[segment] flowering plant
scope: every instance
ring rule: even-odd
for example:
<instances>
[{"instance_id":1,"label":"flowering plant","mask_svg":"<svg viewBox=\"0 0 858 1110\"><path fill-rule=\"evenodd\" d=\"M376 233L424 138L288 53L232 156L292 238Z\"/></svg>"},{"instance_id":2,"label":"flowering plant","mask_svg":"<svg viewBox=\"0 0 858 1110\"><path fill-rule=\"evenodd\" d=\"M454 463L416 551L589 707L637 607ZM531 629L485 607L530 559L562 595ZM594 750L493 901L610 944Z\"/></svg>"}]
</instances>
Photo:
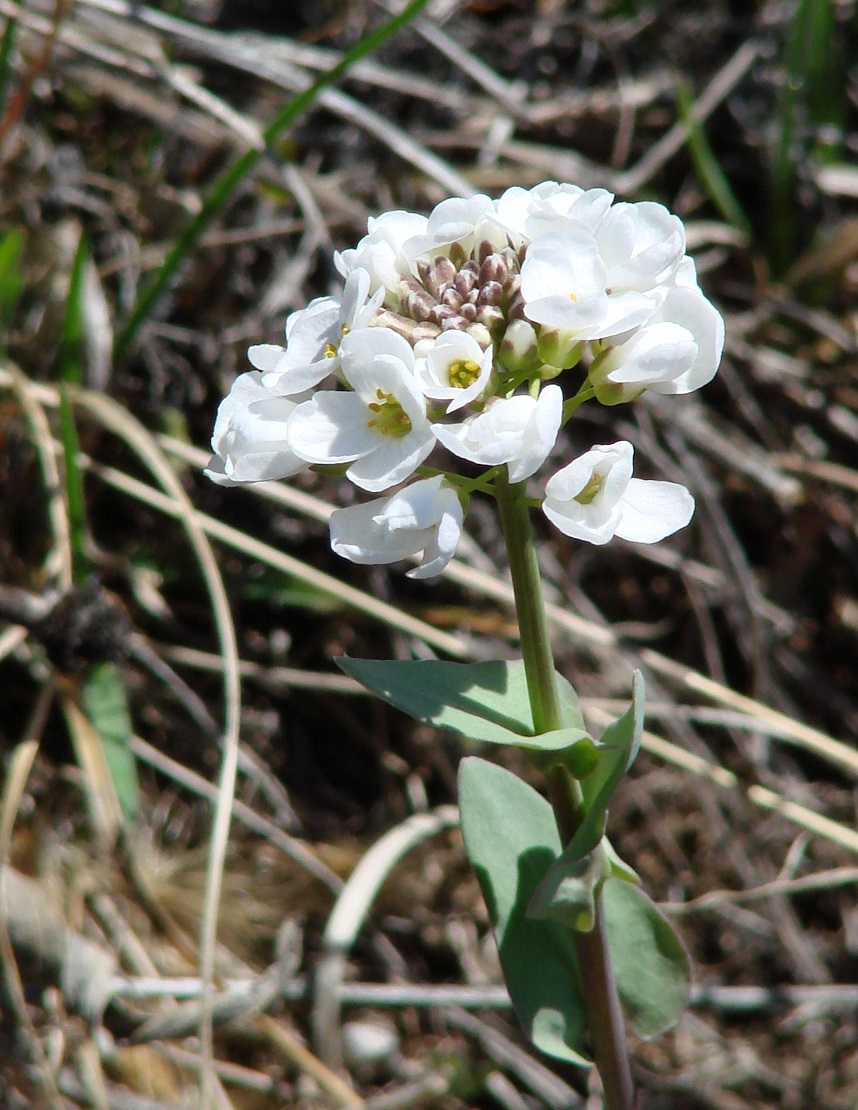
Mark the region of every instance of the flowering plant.
<instances>
[{"instance_id":1,"label":"flowering plant","mask_svg":"<svg viewBox=\"0 0 858 1110\"><path fill-rule=\"evenodd\" d=\"M559 1058L583 1064L587 1029L610 1106L630 1106L632 1094L620 1007L636 1031L648 1036L675 1023L687 997L689 968L681 945L604 836L609 801L636 754L642 726L643 686L636 674L632 708L597 740L585 730L574 691L554 669L529 516L534 507L567 536L601 546L613 538L655 543L688 524L695 506L682 485L633 477L633 447L627 441L596 445L558 468L559 433L584 402L617 405L649 392L687 394L713 379L725 339L722 317L699 289L681 221L657 203L620 203L606 190L547 182L530 189L510 188L497 200L482 195L442 201L428 216L397 210L371 220L361 242L335 257L344 284L340 295L320 298L286 320L286 346L258 345L248 351L254 370L239 376L217 414L209 476L224 485L289 477L311 467L342 467L348 480L374 498L334 511L330 523L332 548L355 563L389 563L417 557L410 577L438 575L455 553L471 495L495 497L506 538L522 640L522 662L464 665L430 661L399 663L340 660L342 668L412 715L488 742L511 743L530 751L545 773L549 801L509 772L474 756L461 761L460 806L465 845L486 896L512 1001L534 1045ZM449 456L471 464L459 474Z\"/></svg>"}]
</instances>

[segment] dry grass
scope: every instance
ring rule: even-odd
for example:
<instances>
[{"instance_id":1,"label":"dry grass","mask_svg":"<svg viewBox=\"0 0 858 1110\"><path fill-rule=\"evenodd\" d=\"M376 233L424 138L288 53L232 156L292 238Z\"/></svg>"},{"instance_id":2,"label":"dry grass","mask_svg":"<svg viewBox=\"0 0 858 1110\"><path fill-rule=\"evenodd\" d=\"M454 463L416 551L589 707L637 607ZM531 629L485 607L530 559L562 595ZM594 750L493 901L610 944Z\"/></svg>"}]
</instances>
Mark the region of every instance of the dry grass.
<instances>
[{"instance_id":1,"label":"dry grass","mask_svg":"<svg viewBox=\"0 0 858 1110\"><path fill-rule=\"evenodd\" d=\"M243 367L248 342L277 341L285 314L329 289L331 248L355 242L369 214L393 207L425 210L451 191L491 191L553 177L657 199L685 218L706 291L723 307L729 346L718 381L682 403L582 412L577 436L599 442L609 424L634 443L645 468L682 479L696 493L695 525L667 545L583 550L547 533L541 548L560 669L579 687L595 728L627 694L632 666L648 677L649 727L644 752L611 815L612 838L677 922L695 961L694 1007L671 1036L633 1046L645 1108L853 1108L858 1103L858 388L854 295L858 280L854 169L845 164L858 142L855 83L820 108L809 62L804 79L791 42L810 8L834 18L825 45L834 70L856 47L849 6L440 1L315 105L263 157L208 228L121 360L112 349L147 283L204 201L221 168L258 149L266 126L289 97L334 63L384 14L371 2L278 5L187 3L183 16L118 0L0 0L10 58L3 87L0 61L0 738L6 759L0 838L0 1104L116 1108L211 1106L584 1106L586 1078L529 1053L507 1007L475 882L468 872L451 808L461 743L414 725L362 696L330 661L337 655L484 657L516 651L510 592L493 515L476 504L459 558L435 587L335 562L326 544L326 515L348 491L329 478L307 477L275 489L218 490L199 477L216 403ZM86 558L113 604L122 607L118 650L140 782L139 814L124 816L99 736L81 703L86 671L68 674L33 611L70 586L76 541L62 485L59 409L65 319L75 255L85 232L92 257L82 272L82 385L70 392L86 482ZM725 223L720 171L746 220ZM784 103L788 80L811 82L797 103ZM678 115L676 88L691 81L691 109ZM4 269L16 228L23 232L20 260ZM788 112L793 144L778 162Z\"/></svg>"}]
</instances>

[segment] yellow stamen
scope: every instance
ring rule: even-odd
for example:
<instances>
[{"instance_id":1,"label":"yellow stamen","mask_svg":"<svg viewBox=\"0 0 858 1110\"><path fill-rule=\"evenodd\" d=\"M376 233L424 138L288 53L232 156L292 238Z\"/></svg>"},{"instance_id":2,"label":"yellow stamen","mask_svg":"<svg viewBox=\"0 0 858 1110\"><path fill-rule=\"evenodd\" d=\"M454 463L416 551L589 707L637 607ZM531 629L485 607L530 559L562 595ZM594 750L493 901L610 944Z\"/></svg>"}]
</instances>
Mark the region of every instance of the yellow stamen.
<instances>
[{"instance_id":1,"label":"yellow stamen","mask_svg":"<svg viewBox=\"0 0 858 1110\"><path fill-rule=\"evenodd\" d=\"M480 366L475 360L459 359L450 363L448 369L448 378L450 386L459 389L465 389L471 386L478 378L481 370Z\"/></svg>"}]
</instances>

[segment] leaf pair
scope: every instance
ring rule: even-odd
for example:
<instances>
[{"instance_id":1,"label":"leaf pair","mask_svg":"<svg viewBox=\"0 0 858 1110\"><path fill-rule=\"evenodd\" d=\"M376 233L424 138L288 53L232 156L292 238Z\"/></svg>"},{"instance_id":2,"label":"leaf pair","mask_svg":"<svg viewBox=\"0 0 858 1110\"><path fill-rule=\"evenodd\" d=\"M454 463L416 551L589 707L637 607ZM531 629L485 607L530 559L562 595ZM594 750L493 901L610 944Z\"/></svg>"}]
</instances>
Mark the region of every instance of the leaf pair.
<instances>
[{"instance_id":1,"label":"leaf pair","mask_svg":"<svg viewBox=\"0 0 858 1110\"><path fill-rule=\"evenodd\" d=\"M623 1007L634 1031L652 1037L674 1025L686 1005L691 981L687 956L679 938L637 884L635 873L616 856L604 835L610 801L637 754L643 723L644 681L635 673L632 705L595 743L585 730L574 688L557 674L563 728L536 735L522 662L462 664L433 661L394 662L339 659L342 669L387 701L419 719L481 741L513 745L548 756L581 782L583 819L571 841L564 848L551 805L531 787L505 769L474 756L462 759L459 775L459 801L465 849L478 878L495 932L507 987L520 1020L533 1044L547 1054L575 1064L590 1064L583 1051L586 1016L574 932L593 928L596 895L602 895L610 951Z\"/></svg>"}]
</instances>

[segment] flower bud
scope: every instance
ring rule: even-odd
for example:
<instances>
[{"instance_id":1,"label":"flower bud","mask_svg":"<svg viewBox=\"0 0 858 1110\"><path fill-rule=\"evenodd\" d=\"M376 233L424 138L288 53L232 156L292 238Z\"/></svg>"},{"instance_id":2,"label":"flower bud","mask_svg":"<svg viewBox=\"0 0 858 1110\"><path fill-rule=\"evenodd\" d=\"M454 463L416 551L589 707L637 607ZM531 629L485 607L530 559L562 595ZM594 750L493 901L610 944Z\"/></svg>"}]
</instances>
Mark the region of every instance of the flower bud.
<instances>
[{"instance_id":1,"label":"flower bud","mask_svg":"<svg viewBox=\"0 0 858 1110\"><path fill-rule=\"evenodd\" d=\"M459 326L459 322L463 319L457 310L449 306L440 304L436 304L432 308L429 314L429 320L443 329L452 326Z\"/></svg>"},{"instance_id":2,"label":"flower bud","mask_svg":"<svg viewBox=\"0 0 858 1110\"><path fill-rule=\"evenodd\" d=\"M486 326L480 322L475 322L465 329L468 335L470 335L484 350L489 348L492 344L492 337Z\"/></svg>"},{"instance_id":3,"label":"flower bud","mask_svg":"<svg viewBox=\"0 0 858 1110\"><path fill-rule=\"evenodd\" d=\"M473 263L468 263L456 276L454 283L456 289L459 293L464 301L477 284L478 278L478 272L475 268L467 268Z\"/></svg>"},{"instance_id":4,"label":"flower bud","mask_svg":"<svg viewBox=\"0 0 858 1110\"><path fill-rule=\"evenodd\" d=\"M426 287L433 296L438 297L445 287L454 281L457 276L456 269L450 259L442 255L438 255L429 262L421 267L421 277Z\"/></svg>"},{"instance_id":5,"label":"flower bud","mask_svg":"<svg viewBox=\"0 0 858 1110\"><path fill-rule=\"evenodd\" d=\"M538 342L538 356L544 362L562 369L572 368L579 360L583 352L585 344L576 340L573 334L548 327L540 327Z\"/></svg>"},{"instance_id":6,"label":"flower bud","mask_svg":"<svg viewBox=\"0 0 858 1110\"><path fill-rule=\"evenodd\" d=\"M499 306L502 302L504 289L501 283L494 281L490 281L480 287L476 302L480 306L486 305Z\"/></svg>"},{"instance_id":7,"label":"flower bud","mask_svg":"<svg viewBox=\"0 0 858 1110\"><path fill-rule=\"evenodd\" d=\"M422 321L429 319L431 313L435 306L434 300L428 292L420 288L408 290L405 299L405 306L407 311L415 320Z\"/></svg>"},{"instance_id":8,"label":"flower bud","mask_svg":"<svg viewBox=\"0 0 858 1110\"><path fill-rule=\"evenodd\" d=\"M462 306L463 302L463 298L455 286L448 286L438 298L439 303L452 308L458 311Z\"/></svg>"},{"instance_id":9,"label":"flower bud","mask_svg":"<svg viewBox=\"0 0 858 1110\"><path fill-rule=\"evenodd\" d=\"M485 326L494 338L498 338L503 332L506 320L502 310L498 306L492 305L481 305L476 307L476 311L475 320Z\"/></svg>"},{"instance_id":10,"label":"flower bud","mask_svg":"<svg viewBox=\"0 0 858 1110\"><path fill-rule=\"evenodd\" d=\"M469 321L474 321L477 317L477 305L470 302L461 305L459 310L462 317Z\"/></svg>"},{"instance_id":11,"label":"flower bud","mask_svg":"<svg viewBox=\"0 0 858 1110\"><path fill-rule=\"evenodd\" d=\"M525 320L515 320L507 327L498 352L498 360L505 369L515 372L528 371L539 362L537 334L532 324Z\"/></svg>"},{"instance_id":12,"label":"flower bud","mask_svg":"<svg viewBox=\"0 0 858 1110\"><path fill-rule=\"evenodd\" d=\"M511 266L508 258L501 254L493 253L484 259L481 264L479 274L479 284L483 286L490 282L496 282L503 285L509 277L511 272Z\"/></svg>"}]
</instances>

